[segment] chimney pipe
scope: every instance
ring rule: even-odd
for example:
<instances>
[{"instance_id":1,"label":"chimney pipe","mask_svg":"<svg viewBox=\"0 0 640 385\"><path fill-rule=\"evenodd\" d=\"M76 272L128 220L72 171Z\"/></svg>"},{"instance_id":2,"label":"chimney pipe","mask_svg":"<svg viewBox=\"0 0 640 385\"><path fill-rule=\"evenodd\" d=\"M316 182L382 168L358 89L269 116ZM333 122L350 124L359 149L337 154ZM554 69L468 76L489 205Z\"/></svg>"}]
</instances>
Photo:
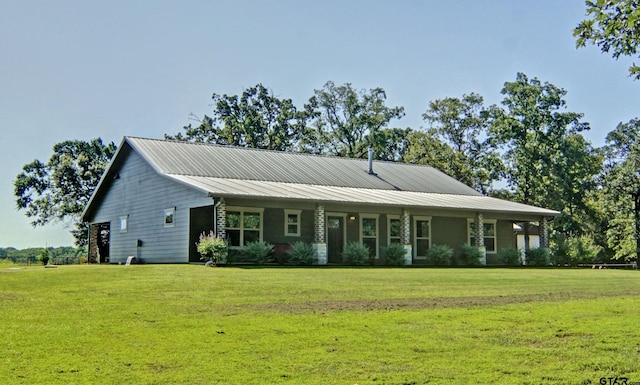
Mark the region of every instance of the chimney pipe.
<instances>
[{"instance_id":1,"label":"chimney pipe","mask_svg":"<svg viewBox=\"0 0 640 385\"><path fill-rule=\"evenodd\" d=\"M373 170L373 148L370 146L368 150L368 164L369 168L368 173L371 175L375 175L374 171Z\"/></svg>"}]
</instances>

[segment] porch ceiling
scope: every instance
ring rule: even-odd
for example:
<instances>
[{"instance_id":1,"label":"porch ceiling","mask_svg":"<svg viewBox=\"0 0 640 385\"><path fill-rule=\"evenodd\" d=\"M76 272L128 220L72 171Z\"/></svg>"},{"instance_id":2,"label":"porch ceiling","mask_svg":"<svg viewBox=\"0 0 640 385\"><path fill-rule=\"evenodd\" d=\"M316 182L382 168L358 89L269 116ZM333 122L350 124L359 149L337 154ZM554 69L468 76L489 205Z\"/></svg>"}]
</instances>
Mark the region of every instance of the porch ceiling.
<instances>
[{"instance_id":1,"label":"porch ceiling","mask_svg":"<svg viewBox=\"0 0 640 385\"><path fill-rule=\"evenodd\" d=\"M302 184L236 179L169 174L164 174L169 178L206 192L212 196L257 198L312 201L320 203L346 203L369 204L406 207L414 207L492 212L538 217L543 216L555 216L561 214L556 211L533 206L480 195L461 195L390 190L371 189Z\"/></svg>"}]
</instances>

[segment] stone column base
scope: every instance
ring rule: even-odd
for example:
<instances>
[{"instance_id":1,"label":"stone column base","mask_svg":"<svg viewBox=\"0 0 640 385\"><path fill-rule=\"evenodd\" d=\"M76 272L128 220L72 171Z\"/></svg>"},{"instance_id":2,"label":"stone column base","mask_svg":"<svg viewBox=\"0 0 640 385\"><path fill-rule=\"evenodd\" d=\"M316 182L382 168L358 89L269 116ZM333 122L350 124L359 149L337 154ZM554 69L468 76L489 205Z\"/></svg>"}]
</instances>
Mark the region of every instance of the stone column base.
<instances>
[{"instance_id":1,"label":"stone column base","mask_svg":"<svg viewBox=\"0 0 640 385\"><path fill-rule=\"evenodd\" d=\"M480 261L482 265L486 265L487 256L486 247L484 246L479 246L478 248L480 251L482 255L481 259Z\"/></svg>"},{"instance_id":2,"label":"stone column base","mask_svg":"<svg viewBox=\"0 0 640 385\"><path fill-rule=\"evenodd\" d=\"M405 265L412 265L412 245L408 244L406 244L404 245L405 253Z\"/></svg>"},{"instance_id":3,"label":"stone column base","mask_svg":"<svg viewBox=\"0 0 640 385\"><path fill-rule=\"evenodd\" d=\"M325 265L328 263L327 248L327 244L325 243L314 243L312 244L317 260L317 264L321 265Z\"/></svg>"}]
</instances>

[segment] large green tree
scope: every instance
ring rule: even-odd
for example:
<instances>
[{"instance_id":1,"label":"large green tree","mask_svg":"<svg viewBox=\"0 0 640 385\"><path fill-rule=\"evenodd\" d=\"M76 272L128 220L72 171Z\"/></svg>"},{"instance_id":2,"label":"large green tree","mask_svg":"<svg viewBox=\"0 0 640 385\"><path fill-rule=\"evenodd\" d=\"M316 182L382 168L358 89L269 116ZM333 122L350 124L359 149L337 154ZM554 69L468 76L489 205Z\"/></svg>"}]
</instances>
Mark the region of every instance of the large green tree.
<instances>
[{"instance_id":1,"label":"large green tree","mask_svg":"<svg viewBox=\"0 0 640 385\"><path fill-rule=\"evenodd\" d=\"M577 236L587 236L594 237L597 231L596 215L597 215L593 200L593 195L597 188L598 177L601 172L603 163L603 156L600 150L593 147L589 141L579 133L570 133L557 143L557 152L551 165L550 175L553 182L548 187L549 201L550 207L560 211L561 215L554 220L554 230L561 238L566 239Z\"/></svg>"},{"instance_id":2,"label":"large green tree","mask_svg":"<svg viewBox=\"0 0 640 385\"><path fill-rule=\"evenodd\" d=\"M502 151L507 170L506 181L515 194L516 199L523 203L545 206L555 206L554 202L550 201L549 189L555 181L553 165L562 154L559 147L567 139L569 135L589 128L588 124L581 121L583 114L565 111L566 105L564 98L566 91L547 82L543 83L536 78L530 79L523 73L518 73L515 82L506 82L501 92L505 96L502 102L503 108L493 106L491 110L492 122L489 132L491 143Z\"/></svg>"},{"instance_id":3,"label":"large green tree","mask_svg":"<svg viewBox=\"0 0 640 385\"><path fill-rule=\"evenodd\" d=\"M224 144L281 151L295 149L299 141L306 132L306 122L307 116L304 111L299 111L293 104L292 99L282 99L275 96L271 91L260 83L244 90L241 95L213 94L214 107L211 116L206 115L201 119L192 117L199 122L197 126L188 125L183 128L185 132L174 135L165 135L167 139L187 140L191 141Z\"/></svg>"},{"instance_id":4,"label":"large green tree","mask_svg":"<svg viewBox=\"0 0 640 385\"><path fill-rule=\"evenodd\" d=\"M18 174L14 182L14 192L18 209L25 211L25 215L33 220L31 224L35 227L58 221L70 222L75 226L71 232L75 239L76 245L81 246L86 244L87 238L87 226L80 222L80 216L116 150L116 146L113 142L105 145L99 137L88 142L79 140L71 140L58 143L53 146L53 153L48 162L44 163L39 160L35 160L23 166L22 172Z\"/></svg>"},{"instance_id":5,"label":"large green tree","mask_svg":"<svg viewBox=\"0 0 640 385\"><path fill-rule=\"evenodd\" d=\"M640 1L636 0L585 0L587 19L582 21L574 30L577 48L592 44L598 46L602 52L610 53L616 60L621 56L637 57L640 40ZM636 79L640 79L640 66L634 64L629 67L630 76Z\"/></svg>"},{"instance_id":6,"label":"large green tree","mask_svg":"<svg viewBox=\"0 0 640 385\"><path fill-rule=\"evenodd\" d=\"M603 179L604 205L608 220L607 239L608 245L614 252L614 259L631 259L640 260L640 119L633 119L626 123L620 123L615 130L609 133L606 138L607 157Z\"/></svg>"},{"instance_id":7,"label":"large green tree","mask_svg":"<svg viewBox=\"0 0 640 385\"><path fill-rule=\"evenodd\" d=\"M563 157L562 146L572 134L589 128L588 124L581 122L583 114L565 111L566 105L564 98L566 91L547 82L542 82L536 78L530 79L523 73L518 73L515 81L505 83L501 92L504 96L502 103L503 107L491 106L492 125L489 131L491 143L502 151L506 169L506 181L516 200L522 203L564 210L564 202L554 199L557 194L552 193L563 171L557 169L556 163ZM528 226L525 226L525 247L528 247Z\"/></svg>"},{"instance_id":8,"label":"large green tree","mask_svg":"<svg viewBox=\"0 0 640 385\"><path fill-rule=\"evenodd\" d=\"M351 84L337 85L330 81L321 88L316 90L305 107L312 119L310 129L305 136L303 147L303 151L314 153L357 158L366 156L368 147L373 146L376 154L383 153L387 157L388 138L392 138L397 142L406 131L402 130L394 130L388 127L390 122L394 119L399 119L404 116L404 107L387 107L385 91L381 88L357 91Z\"/></svg>"},{"instance_id":9,"label":"large green tree","mask_svg":"<svg viewBox=\"0 0 640 385\"><path fill-rule=\"evenodd\" d=\"M472 93L461 98L449 97L431 101L427 110L423 115L423 119L429 123L428 131L442 141L449 144L454 152L453 162L448 168L451 176L485 194L490 191L492 183L500 178L503 172L502 162L498 154L485 140L489 125L489 116L485 109L482 96Z\"/></svg>"}]
</instances>

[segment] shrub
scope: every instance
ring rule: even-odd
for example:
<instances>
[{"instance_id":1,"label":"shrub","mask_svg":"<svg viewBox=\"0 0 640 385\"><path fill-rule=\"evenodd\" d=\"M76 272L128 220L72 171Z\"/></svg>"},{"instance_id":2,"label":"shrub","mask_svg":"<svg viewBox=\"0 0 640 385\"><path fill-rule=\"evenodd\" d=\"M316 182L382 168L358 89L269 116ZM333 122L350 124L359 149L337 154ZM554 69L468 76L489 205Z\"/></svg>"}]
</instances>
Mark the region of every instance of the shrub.
<instances>
[{"instance_id":1,"label":"shrub","mask_svg":"<svg viewBox=\"0 0 640 385\"><path fill-rule=\"evenodd\" d=\"M198 253L201 255L201 260L210 261L216 265L221 262L225 262L228 254L228 249L226 241L211 232L208 235L203 232L200 236L199 240L196 244Z\"/></svg>"},{"instance_id":2,"label":"shrub","mask_svg":"<svg viewBox=\"0 0 640 385\"><path fill-rule=\"evenodd\" d=\"M572 238L568 240L569 248L569 255L573 264L585 263L587 264L592 263L597 261L598 256L602 250L602 247L596 244L594 240L589 237L584 236L576 238Z\"/></svg>"},{"instance_id":3,"label":"shrub","mask_svg":"<svg viewBox=\"0 0 640 385\"><path fill-rule=\"evenodd\" d=\"M571 259L569 255L569 246L567 240L565 236L558 236L552 240L551 247L551 252L554 259L554 263L557 263L559 265L567 265L571 264Z\"/></svg>"},{"instance_id":4,"label":"shrub","mask_svg":"<svg viewBox=\"0 0 640 385\"><path fill-rule=\"evenodd\" d=\"M243 255L241 251L237 249L229 249L228 252L226 259L226 263L228 264L232 264L243 260Z\"/></svg>"},{"instance_id":5,"label":"shrub","mask_svg":"<svg viewBox=\"0 0 640 385\"><path fill-rule=\"evenodd\" d=\"M316 263L316 256L312 244L299 241L292 243L290 249L286 253L288 256L291 263L299 265L311 265Z\"/></svg>"},{"instance_id":6,"label":"shrub","mask_svg":"<svg viewBox=\"0 0 640 385\"><path fill-rule=\"evenodd\" d=\"M530 266L550 266L550 250L547 248L532 248L527 250L525 254L526 256L526 264Z\"/></svg>"},{"instance_id":7,"label":"shrub","mask_svg":"<svg viewBox=\"0 0 640 385\"><path fill-rule=\"evenodd\" d=\"M49 252L47 249L42 249L38 255L36 259L44 265L47 265L50 259Z\"/></svg>"},{"instance_id":8,"label":"shrub","mask_svg":"<svg viewBox=\"0 0 640 385\"><path fill-rule=\"evenodd\" d=\"M437 266L447 266L452 264L452 259L454 252L453 248L447 245L432 245L432 247L427 251L426 255L428 263Z\"/></svg>"},{"instance_id":9,"label":"shrub","mask_svg":"<svg viewBox=\"0 0 640 385\"><path fill-rule=\"evenodd\" d=\"M343 260L346 264L355 265L363 265L370 261L370 252L368 247L359 243L355 242L348 242L344 249L342 256Z\"/></svg>"},{"instance_id":10,"label":"shrub","mask_svg":"<svg viewBox=\"0 0 640 385\"><path fill-rule=\"evenodd\" d=\"M405 256L407 252L402 244L396 243L391 243L385 247L381 247L381 257L384 258L386 264L400 266L405 264Z\"/></svg>"},{"instance_id":11,"label":"shrub","mask_svg":"<svg viewBox=\"0 0 640 385\"><path fill-rule=\"evenodd\" d=\"M517 266L521 265L521 251L516 248L504 248L499 251L497 255L500 262L506 265L511 266Z\"/></svg>"},{"instance_id":12,"label":"shrub","mask_svg":"<svg viewBox=\"0 0 640 385\"><path fill-rule=\"evenodd\" d=\"M601 246L595 244L594 239L584 236L579 237L574 237L560 240L555 242L553 250L553 254L558 264L569 264L573 266L580 264L589 264L597 262L598 256L602 250Z\"/></svg>"},{"instance_id":13,"label":"shrub","mask_svg":"<svg viewBox=\"0 0 640 385\"><path fill-rule=\"evenodd\" d=\"M248 257L249 260L257 264L263 264L269 261L274 249L274 245L269 243L265 242L256 241L247 243L244 250L244 254Z\"/></svg>"},{"instance_id":14,"label":"shrub","mask_svg":"<svg viewBox=\"0 0 640 385\"><path fill-rule=\"evenodd\" d=\"M484 256L479 247L463 244L461 247L461 253L459 258L459 262L461 265L474 266L479 266L482 264L482 260Z\"/></svg>"}]
</instances>

